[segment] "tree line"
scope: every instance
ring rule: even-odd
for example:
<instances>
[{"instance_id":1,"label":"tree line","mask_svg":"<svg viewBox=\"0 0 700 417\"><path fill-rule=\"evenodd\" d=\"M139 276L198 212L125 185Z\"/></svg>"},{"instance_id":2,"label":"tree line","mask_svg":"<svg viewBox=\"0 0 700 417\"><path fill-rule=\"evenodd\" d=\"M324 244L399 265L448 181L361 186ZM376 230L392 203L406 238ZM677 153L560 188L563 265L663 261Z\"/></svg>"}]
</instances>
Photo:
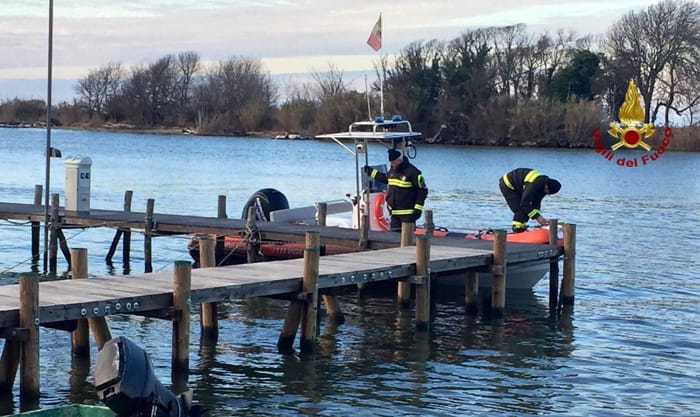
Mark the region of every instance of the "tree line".
<instances>
[{"instance_id":1,"label":"tree line","mask_svg":"<svg viewBox=\"0 0 700 417\"><path fill-rule=\"evenodd\" d=\"M372 109L379 109L378 92L382 81L385 115L402 114L430 142L462 144L573 147L592 146L591 130L599 125L606 130L609 121L617 119L617 112L624 99L630 78L636 83L644 108L645 122L668 126L680 116L691 126L700 126L700 6L694 1L664 0L646 9L627 13L599 38L560 30L555 33L529 34L524 24L468 30L450 41L416 41L404 47L391 63L385 55L375 63L376 78L369 99ZM145 128L178 127L202 134L240 135L260 131L294 131L309 135L344 130L351 122L367 118L368 96L350 88L342 73L331 65L327 72L312 74L313 82L286 87L283 103L277 104L282 93L258 60L234 55L205 68L197 52L187 51L126 68L119 63L110 63L91 71L75 85L75 101L56 106L55 122L71 125L99 126L108 123ZM40 102L13 101L0 104L0 119L12 109L18 118L37 110ZM695 132L685 140L700 148Z\"/></svg>"}]
</instances>

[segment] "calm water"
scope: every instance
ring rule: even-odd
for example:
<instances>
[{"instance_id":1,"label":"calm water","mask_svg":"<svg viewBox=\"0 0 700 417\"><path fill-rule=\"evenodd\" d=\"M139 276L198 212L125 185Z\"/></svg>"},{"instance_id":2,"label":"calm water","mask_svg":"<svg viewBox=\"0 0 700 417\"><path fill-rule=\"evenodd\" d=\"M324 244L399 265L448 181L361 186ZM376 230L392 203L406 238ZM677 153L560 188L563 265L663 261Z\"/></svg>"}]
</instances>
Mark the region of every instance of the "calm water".
<instances>
[{"instance_id":1,"label":"calm water","mask_svg":"<svg viewBox=\"0 0 700 417\"><path fill-rule=\"evenodd\" d=\"M576 303L573 313L555 322L547 317L548 282L542 280L531 293L509 297L505 322L465 317L461 297L438 299L430 334L414 333L411 312L400 312L392 299L372 297L361 301L352 292L340 298L348 321L336 329L322 321L318 353L312 360L277 354L276 342L284 319L286 304L267 300L236 301L221 307L221 336L216 346L200 345L197 316L193 316L190 384L196 399L216 416L242 415L327 416L454 416L458 415L677 416L700 415L700 331L700 273L697 232L700 221L700 153L665 153L650 165L633 168L620 167L589 150L545 150L419 146L416 164L424 171L430 190L427 207L434 211L435 224L459 231L509 226L510 214L498 193L497 180L507 170L521 166L535 167L563 182L562 192L544 201L544 215L577 224ZM122 209L125 190L134 191L133 210L145 211L146 200L154 197L156 212L216 216L218 195L227 195L229 217L239 217L244 203L259 188L274 187L285 193L292 206L336 199L354 191L354 159L336 144L308 141L123 134L53 130L52 143L66 155L80 155L92 157L91 208ZM0 129L0 201L32 203L34 184L44 184L45 131ZM42 406L72 402L97 403L90 365L71 371L70 341L67 333L42 329ZM170 381L170 323L145 318L110 316L111 334L127 336L148 350L163 384ZM18 274L30 270L29 225L0 221L0 282L14 282ZM122 274L120 250L113 271L103 261L115 230L66 230L71 247L88 247L91 275ZM170 270L175 260L188 260L185 237L159 237L153 242L154 270ZM63 196L64 167L61 159L52 159L51 190ZM142 241L135 233L132 244L132 271L143 272ZM12 395L0 399L0 415L19 410L18 382ZM377 147L370 154L372 163L384 162L385 152ZM616 156L639 157L641 153L618 151Z\"/></svg>"}]
</instances>

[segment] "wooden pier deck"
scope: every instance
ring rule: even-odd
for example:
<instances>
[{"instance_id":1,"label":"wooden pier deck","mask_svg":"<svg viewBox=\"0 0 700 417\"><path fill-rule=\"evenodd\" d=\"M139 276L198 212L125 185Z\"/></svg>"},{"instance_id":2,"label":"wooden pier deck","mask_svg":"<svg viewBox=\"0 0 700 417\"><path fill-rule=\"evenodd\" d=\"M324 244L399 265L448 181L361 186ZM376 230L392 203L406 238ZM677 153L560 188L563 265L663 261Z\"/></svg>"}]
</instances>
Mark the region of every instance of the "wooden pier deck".
<instances>
[{"instance_id":1,"label":"wooden pier deck","mask_svg":"<svg viewBox=\"0 0 700 417\"><path fill-rule=\"evenodd\" d=\"M114 314L145 314L165 311L173 306L173 271L160 272L112 277L51 281L39 283L39 311L40 325L92 317L102 317ZM302 290L303 259L277 261L208 268L193 269L191 277L191 302L195 304L216 302L254 297L289 295L292 299ZM322 257L319 266L318 286L319 290L360 283L405 279L415 274L416 247L408 247L334 255ZM430 266L433 273L447 272L487 266L492 262L492 251L478 250L440 246L432 248ZM19 285L0 285L0 328L18 327L19 295Z\"/></svg>"}]
</instances>

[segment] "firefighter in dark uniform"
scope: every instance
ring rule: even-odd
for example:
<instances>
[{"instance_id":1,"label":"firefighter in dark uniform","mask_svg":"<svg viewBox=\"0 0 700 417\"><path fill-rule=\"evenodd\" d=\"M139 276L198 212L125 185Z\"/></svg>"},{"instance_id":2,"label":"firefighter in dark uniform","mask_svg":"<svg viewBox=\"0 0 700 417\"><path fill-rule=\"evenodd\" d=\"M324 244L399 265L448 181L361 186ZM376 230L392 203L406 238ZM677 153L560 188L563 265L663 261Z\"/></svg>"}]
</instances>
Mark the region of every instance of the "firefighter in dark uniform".
<instances>
[{"instance_id":1,"label":"firefighter in dark uniform","mask_svg":"<svg viewBox=\"0 0 700 417\"><path fill-rule=\"evenodd\" d=\"M540 206L543 198L547 195L555 194L561 189L561 184L556 180L540 173L534 169L526 168L517 168L507 173L500 178L499 183L499 188L509 207L514 214L512 224L513 232L522 232L528 229L528 219L536 220L541 226L547 225L547 221L542 215L540 211Z\"/></svg>"},{"instance_id":2,"label":"firefighter in dark uniform","mask_svg":"<svg viewBox=\"0 0 700 417\"><path fill-rule=\"evenodd\" d=\"M381 172L369 166L364 166L364 172L371 178L388 185L386 200L387 207L391 215L390 230L395 231L401 231L401 223L415 223L421 216L428 192L422 172L413 165L396 149L391 149L387 151L390 164L390 169L388 173Z\"/></svg>"}]
</instances>

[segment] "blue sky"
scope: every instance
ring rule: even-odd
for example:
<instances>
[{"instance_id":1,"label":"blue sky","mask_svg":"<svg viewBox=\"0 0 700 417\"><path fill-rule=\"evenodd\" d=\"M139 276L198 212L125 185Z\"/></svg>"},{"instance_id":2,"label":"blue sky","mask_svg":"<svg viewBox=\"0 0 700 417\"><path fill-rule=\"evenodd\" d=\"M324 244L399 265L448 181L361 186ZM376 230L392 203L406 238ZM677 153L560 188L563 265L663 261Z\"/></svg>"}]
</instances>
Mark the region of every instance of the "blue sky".
<instances>
[{"instance_id":1,"label":"blue sky","mask_svg":"<svg viewBox=\"0 0 700 417\"><path fill-rule=\"evenodd\" d=\"M338 0L91 0L54 0L54 48L53 55L54 101L67 100L73 96L71 86L90 71L114 61L128 66L152 61L169 53L195 51L207 62L238 56L259 58L271 74L322 72L332 66L347 73L370 72L377 55L365 42L380 12L383 17L383 54L397 53L412 41L433 39L450 40L469 28L525 23L532 33L555 32L559 29L572 30L581 35L603 33L622 16L631 11L641 11L657 1L639 0L601 1L543 0L520 1L502 0L489 2L469 0L342 1ZM47 70L48 0L0 0L0 44L4 47L0 63L0 101L12 98L45 98Z\"/></svg>"}]
</instances>

